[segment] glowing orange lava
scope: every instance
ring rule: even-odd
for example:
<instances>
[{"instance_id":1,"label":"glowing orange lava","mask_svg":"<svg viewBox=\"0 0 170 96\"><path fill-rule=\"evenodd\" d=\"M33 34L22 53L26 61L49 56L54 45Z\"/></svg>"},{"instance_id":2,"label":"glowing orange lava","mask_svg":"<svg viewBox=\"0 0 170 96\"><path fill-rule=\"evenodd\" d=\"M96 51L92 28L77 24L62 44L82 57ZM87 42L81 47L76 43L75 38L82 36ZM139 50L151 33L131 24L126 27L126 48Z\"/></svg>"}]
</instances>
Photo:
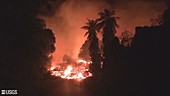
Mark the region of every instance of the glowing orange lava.
<instances>
[{"instance_id":1,"label":"glowing orange lava","mask_svg":"<svg viewBox=\"0 0 170 96\"><path fill-rule=\"evenodd\" d=\"M79 58L76 62L69 64L65 63L61 64L56 67L51 67L50 69L51 75L65 79L85 79L92 76L92 75L89 70L89 66L91 63L91 61L87 61L80 59Z\"/></svg>"}]
</instances>

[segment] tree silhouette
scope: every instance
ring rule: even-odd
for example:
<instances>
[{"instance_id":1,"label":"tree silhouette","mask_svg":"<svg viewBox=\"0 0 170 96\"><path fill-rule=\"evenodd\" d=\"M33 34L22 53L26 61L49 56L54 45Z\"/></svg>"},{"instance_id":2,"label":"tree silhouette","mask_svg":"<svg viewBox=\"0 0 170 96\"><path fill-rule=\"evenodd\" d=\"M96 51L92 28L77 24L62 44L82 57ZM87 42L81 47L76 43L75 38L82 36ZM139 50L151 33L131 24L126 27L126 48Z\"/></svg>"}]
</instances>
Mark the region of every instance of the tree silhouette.
<instances>
[{"instance_id":1,"label":"tree silhouette","mask_svg":"<svg viewBox=\"0 0 170 96\"><path fill-rule=\"evenodd\" d=\"M121 44L126 47L130 47L132 39L132 34L127 30L126 30L123 32L122 33L120 37L121 41Z\"/></svg>"},{"instance_id":2,"label":"tree silhouette","mask_svg":"<svg viewBox=\"0 0 170 96\"><path fill-rule=\"evenodd\" d=\"M168 6L168 9L164 11L162 18L163 20L163 25L168 25L170 21L169 17L170 15L170 3Z\"/></svg>"},{"instance_id":3,"label":"tree silhouette","mask_svg":"<svg viewBox=\"0 0 170 96\"><path fill-rule=\"evenodd\" d=\"M0 22L0 44L1 42L0 49L0 75L1 75L0 79L0 83L6 85L12 86L12 84L16 85L19 83L26 82L30 82L34 74L35 75L41 74L47 69L44 69L50 61L51 56L50 55L54 50L54 44L55 40L54 35L51 30L45 28L45 24L44 20L38 19L37 16L38 11L40 7L45 5L47 4L46 0L27 0L23 1L19 0L13 0L9 2L7 1L0 1ZM40 77L38 76L34 76L35 78Z\"/></svg>"},{"instance_id":4,"label":"tree silhouette","mask_svg":"<svg viewBox=\"0 0 170 96\"><path fill-rule=\"evenodd\" d=\"M47 72L47 70L51 63L50 61L52 57L52 54L55 50L55 45L54 47L55 39L54 35L52 31L53 30L48 29L44 28L46 29L41 30L43 31L37 32L33 35L32 39L34 43L32 43L30 44L34 50L33 50L36 55L34 55L40 58L37 58L37 64L34 65L33 74L33 78L38 79L36 78L40 79L38 78L44 78L43 74L44 76Z\"/></svg>"},{"instance_id":5,"label":"tree silhouette","mask_svg":"<svg viewBox=\"0 0 170 96\"><path fill-rule=\"evenodd\" d=\"M85 36L88 35L87 38L87 39L90 43L89 48L89 52L91 59L92 63L90 67L91 70L94 75L94 76L98 75L101 67L101 56L99 46L99 44L96 31L97 27L96 26L97 22L93 20L89 20L88 18L88 21L85 26L84 26L81 28L87 30L87 33L86 31Z\"/></svg>"},{"instance_id":6,"label":"tree silhouette","mask_svg":"<svg viewBox=\"0 0 170 96\"><path fill-rule=\"evenodd\" d=\"M80 49L80 54L79 52L78 57L84 59L85 60L89 60L90 59L89 50L90 41L88 40L86 40Z\"/></svg>"},{"instance_id":7,"label":"tree silhouette","mask_svg":"<svg viewBox=\"0 0 170 96\"><path fill-rule=\"evenodd\" d=\"M110 11L106 9L102 12L101 12L97 14L101 17L95 20L99 23L97 25L98 31L102 29L103 41L103 54L104 62L104 66L106 66L106 62L107 62L106 60L112 56L110 56L112 53L112 49L111 45L112 47L114 43L115 47L117 46L119 42L118 38L115 37L116 31L116 27L118 27L118 25L116 19L119 19L119 17L115 17L114 14L115 16L115 11Z\"/></svg>"},{"instance_id":8,"label":"tree silhouette","mask_svg":"<svg viewBox=\"0 0 170 96\"><path fill-rule=\"evenodd\" d=\"M103 50L103 60L102 73L103 73L101 81L101 86L99 90L102 89L103 96L107 96L110 95L112 90L111 87L117 87L119 86L114 86L116 81L117 83L120 79L121 74L119 73L121 72L120 68L119 59L119 51L120 45L119 40L115 35L117 31L116 32L116 27L119 27L116 20L120 18L119 17L115 17L115 11L111 11L106 9L102 12L101 12L97 15L101 16L97 19L95 20L99 23L97 23L97 27L98 31L102 32Z\"/></svg>"},{"instance_id":9,"label":"tree silhouette","mask_svg":"<svg viewBox=\"0 0 170 96\"><path fill-rule=\"evenodd\" d=\"M161 25L154 26L136 27L136 33L133 39L132 45L130 50L131 50L132 55L128 57L132 57L129 63L127 65L132 64L132 66L133 67L129 68L129 73L131 69L132 70L131 74L131 80L134 80L131 82L136 82L136 85L133 87L131 87L137 91L130 92L134 94L133 96L141 95L142 96L149 96L153 94L156 94L156 96L160 96L164 94L168 94L169 96L169 90L167 90L169 86L170 85L168 81L169 79L168 74L170 73L169 68L169 55L170 43L166 41L169 41L170 29L169 25L170 23L170 12L169 8L166 10L165 10L161 18L162 18L162 22L163 21ZM151 91L150 93L150 89L154 89ZM145 93L141 93L144 92L145 90ZM135 75L135 80L134 78ZM163 82L168 82L166 83ZM166 86L164 87L161 86Z\"/></svg>"},{"instance_id":10,"label":"tree silhouette","mask_svg":"<svg viewBox=\"0 0 170 96\"><path fill-rule=\"evenodd\" d=\"M149 21L151 21L151 26L157 26L162 25L163 21L162 15L158 15L157 18L153 18Z\"/></svg>"}]
</instances>

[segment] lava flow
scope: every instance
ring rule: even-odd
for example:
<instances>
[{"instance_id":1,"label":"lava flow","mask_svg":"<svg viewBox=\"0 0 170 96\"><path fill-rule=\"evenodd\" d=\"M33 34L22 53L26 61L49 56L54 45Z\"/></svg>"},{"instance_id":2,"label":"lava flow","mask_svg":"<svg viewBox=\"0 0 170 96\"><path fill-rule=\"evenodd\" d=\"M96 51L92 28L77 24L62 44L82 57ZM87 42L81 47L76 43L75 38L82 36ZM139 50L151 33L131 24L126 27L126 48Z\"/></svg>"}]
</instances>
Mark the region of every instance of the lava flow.
<instances>
[{"instance_id":1,"label":"lava flow","mask_svg":"<svg viewBox=\"0 0 170 96\"><path fill-rule=\"evenodd\" d=\"M84 79L92 76L92 75L89 70L89 66L91 63L91 61L87 61L80 59L79 58L76 62L66 63L59 64L55 67L51 67L50 69L51 75L65 79Z\"/></svg>"}]
</instances>

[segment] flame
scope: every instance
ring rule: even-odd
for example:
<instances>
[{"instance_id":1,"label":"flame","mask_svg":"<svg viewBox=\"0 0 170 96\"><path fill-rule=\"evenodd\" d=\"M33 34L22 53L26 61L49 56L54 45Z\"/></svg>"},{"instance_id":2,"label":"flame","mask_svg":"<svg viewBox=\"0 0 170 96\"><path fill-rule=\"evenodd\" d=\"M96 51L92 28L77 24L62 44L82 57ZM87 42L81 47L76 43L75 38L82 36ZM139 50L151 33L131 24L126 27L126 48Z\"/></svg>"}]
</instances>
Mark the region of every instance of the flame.
<instances>
[{"instance_id":1,"label":"flame","mask_svg":"<svg viewBox=\"0 0 170 96\"><path fill-rule=\"evenodd\" d=\"M86 63L84 64L88 63L84 60L80 60L82 59L76 61L79 63Z\"/></svg>"},{"instance_id":2,"label":"flame","mask_svg":"<svg viewBox=\"0 0 170 96\"><path fill-rule=\"evenodd\" d=\"M93 63L90 61L88 61L80 59L76 61L78 62L76 63L80 63L89 64Z\"/></svg>"},{"instance_id":3,"label":"flame","mask_svg":"<svg viewBox=\"0 0 170 96\"><path fill-rule=\"evenodd\" d=\"M55 66L53 66L49 68L51 69L49 70L54 70L55 68Z\"/></svg>"},{"instance_id":4,"label":"flame","mask_svg":"<svg viewBox=\"0 0 170 96\"><path fill-rule=\"evenodd\" d=\"M63 78L69 77L69 75L70 75L73 68L70 66L69 65L65 71L64 70L64 75L60 77Z\"/></svg>"},{"instance_id":5,"label":"flame","mask_svg":"<svg viewBox=\"0 0 170 96\"><path fill-rule=\"evenodd\" d=\"M69 75L71 72L73 68L70 66L68 66L66 71L64 73L65 75Z\"/></svg>"},{"instance_id":6,"label":"flame","mask_svg":"<svg viewBox=\"0 0 170 96\"><path fill-rule=\"evenodd\" d=\"M56 67L52 66L50 69L51 73L51 75L65 79L80 79L78 80L83 79L85 79L92 76L92 75L89 71L89 66L91 63L91 61L87 61L80 59L79 59L75 62L77 63L69 64L69 65L67 64L63 67L62 67L65 63Z\"/></svg>"}]
</instances>

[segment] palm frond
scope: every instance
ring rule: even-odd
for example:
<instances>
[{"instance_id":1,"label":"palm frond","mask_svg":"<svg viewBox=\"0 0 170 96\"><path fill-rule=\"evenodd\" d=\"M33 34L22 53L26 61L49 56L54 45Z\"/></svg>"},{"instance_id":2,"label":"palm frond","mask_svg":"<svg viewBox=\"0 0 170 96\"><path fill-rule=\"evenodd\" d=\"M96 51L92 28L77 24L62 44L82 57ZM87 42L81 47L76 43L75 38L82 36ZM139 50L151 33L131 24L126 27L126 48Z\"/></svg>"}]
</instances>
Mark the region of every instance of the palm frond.
<instances>
[{"instance_id":1,"label":"palm frond","mask_svg":"<svg viewBox=\"0 0 170 96\"><path fill-rule=\"evenodd\" d=\"M98 15L102 16L106 13L103 12L99 12Z\"/></svg>"},{"instance_id":2,"label":"palm frond","mask_svg":"<svg viewBox=\"0 0 170 96\"><path fill-rule=\"evenodd\" d=\"M119 26L116 20L116 18L112 17L111 19L113 27L115 27L119 28Z\"/></svg>"},{"instance_id":3,"label":"palm frond","mask_svg":"<svg viewBox=\"0 0 170 96\"><path fill-rule=\"evenodd\" d=\"M105 12L99 12L98 15L99 15L101 20L105 19L106 15Z\"/></svg>"},{"instance_id":4,"label":"palm frond","mask_svg":"<svg viewBox=\"0 0 170 96\"><path fill-rule=\"evenodd\" d=\"M87 19L87 20L89 24L92 20L91 21L88 17Z\"/></svg>"},{"instance_id":5,"label":"palm frond","mask_svg":"<svg viewBox=\"0 0 170 96\"><path fill-rule=\"evenodd\" d=\"M113 15L117 14L116 13L114 9L112 10L110 10L110 14Z\"/></svg>"},{"instance_id":6,"label":"palm frond","mask_svg":"<svg viewBox=\"0 0 170 96\"><path fill-rule=\"evenodd\" d=\"M88 30L89 28L89 26L83 26L80 28Z\"/></svg>"},{"instance_id":7,"label":"palm frond","mask_svg":"<svg viewBox=\"0 0 170 96\"><path fill-rule=\"evenodd\" d=\"M120 20L122 18L120 17L114 17L116 20Z\"/></svg>"},{"instance_id":8,"label":"palm frond","mask_svg":"<svg viewBox=\"0 0 170 96\"><path fill-rule=\"evenodd\" d=\"M116 23L115 26L117 28L121 27Z\"/></svg>"},{"instance_id":9,"label":"palm frond","mask_svg":"<svg viewBox=\"0 0 170 96\"><path fill-rule=\"evenodd\" d=\"M84 37L88 35L89 33L89 31L87 31L84 36Z\"/></svg>"},{"instance_id":10,"label":"palm frond","mask_svg":"<svg viewBox=\"0 0 170 96\"><path fill-rule=\"evenodd\" d=\"M117 32L117 31L115 27L112 28L112 29L115 35Z\"/></svg>"},{"instance_id":11,"label":"palm frond","mask_svg":"<svg viewBox=\"0 0 170 96\"><path fill-rule=\"evenodd\" d=\"M96 29L99 33L100 31L104 26L105 24L105 21L101 21L103 22L99 22L96 26Z\"/></svg>"},{"instance_id":12,"label":"palm frond","mask_svg":"<svg viewBox=\"0 0 170 96\"><path fill-rule=\"evenodd\" d=\"M96 23L100 22L102 19L103 18L99 18L95 20Z\"/></svg>"}]
</instances>

